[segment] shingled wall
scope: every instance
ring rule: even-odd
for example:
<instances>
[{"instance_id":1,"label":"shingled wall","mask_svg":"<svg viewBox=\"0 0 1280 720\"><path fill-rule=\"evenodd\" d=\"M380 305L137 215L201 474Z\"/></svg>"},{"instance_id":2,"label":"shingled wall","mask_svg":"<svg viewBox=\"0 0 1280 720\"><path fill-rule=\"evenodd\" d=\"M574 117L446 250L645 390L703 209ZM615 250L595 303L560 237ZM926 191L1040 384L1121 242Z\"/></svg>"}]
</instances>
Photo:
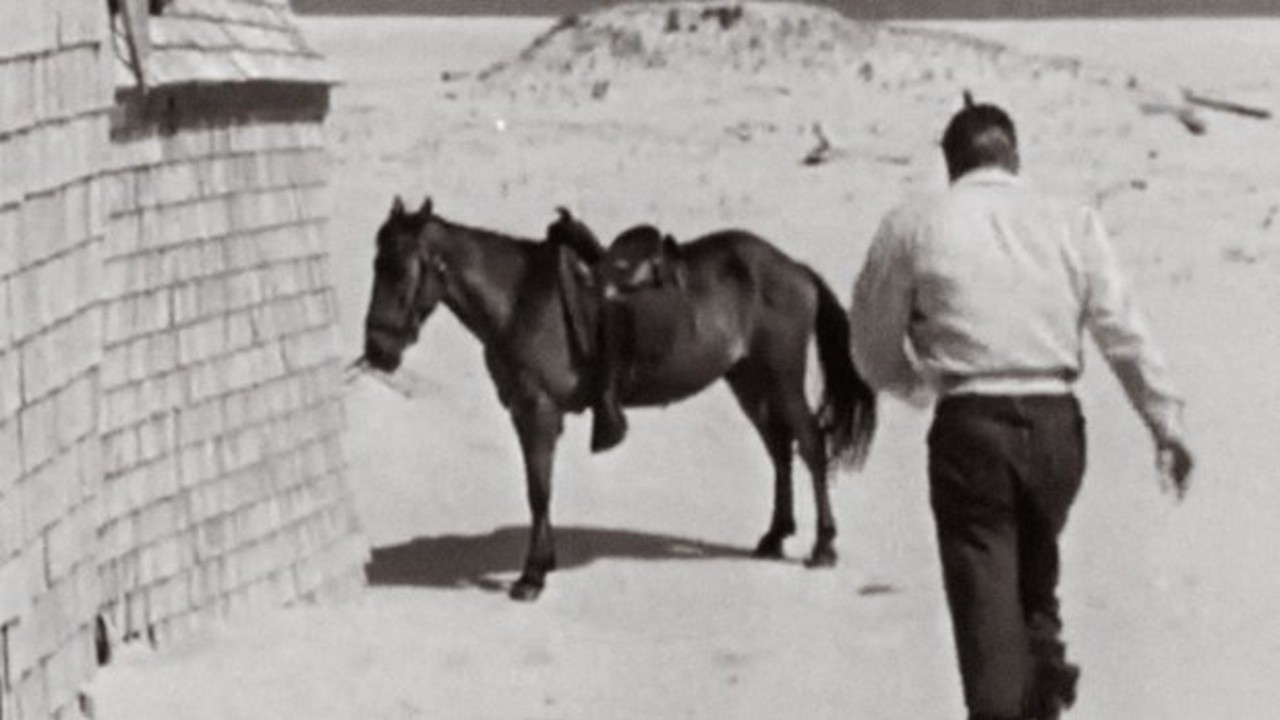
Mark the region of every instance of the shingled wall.
<instances>
[{"instance_id":1,"label":"shingled wall","mask_svg":"<svg viewBox=\"0 0 1280 720\"><path fill-rule=\"evenodd\" d=\"M358 583L364 557L344 480L340 436L343 420L333 334L336 317L325 236L327 172L322 124L328 103L327 68L300 36L286 4L277 0L173 0L149 25L151 53L143 68L145 92L125 64L117 64L120 106L112 127L112 155L104 186L109 230L104 256L103 467L102 585L108 613L123 635L168 635L199 619L247 605L284 602L313 595L328 583Z\"/></svg>"},{"instance_id":2,"label":"shingled wall","mask_svg":"<svg viewBox=\"0 0 1280 720\"><path fill-rule=\"evenodd\" d=\"M339 434L343 421L332 333L335 317L324 232L325 213L323 137L316 122L250 122L224 118L161 134L146 129L137 137L122 137L113 147L113 166L105 177L109 238L104 254L103 461L104 476L101 545L102 589L116 626L126 634L165 633L199 609L218 614L239 604L278 603L315 593L326 580L343 575L354 581L363 560L345 485Z\"/></svg>"},{"instance_id":3,"label":"shingled wall","mask_svg":"<svg viewBox=\"0 0 1280 720\"><path fill-rule=\"evenodd\" d=\"M0 631L0 711L4 718L42 718L75 708L76 689L94 670L92 626L100 597L94 549L99 516L100 450L97 423L102 318L96 276L101 263L105 226L99 171L107 159L107 134L112 91L104 60L107 18L99 3L65 1L6 3L0 29L0 380Z\"/></svg>"},{"instance_id":4,"label":"shingled wall","mask_svg":"<svg viewBox=\"0 0 1280 720\"><path fill-rule=\"evenodd\" d=\"M46 0L6 4L0 28L0 504L0 720L75 716L78 690L92 674L103 642L138 637L162 643L207 619L347 590L362 585L366 552L344 476L341 434L344 421L333 338L335 311L325 231L327 173L322 125L328 102L327 68L302 40L284 0L173 0L150 23L150 51L139 68L125 66L105 0Z\"/></svg>"}]
</instances>

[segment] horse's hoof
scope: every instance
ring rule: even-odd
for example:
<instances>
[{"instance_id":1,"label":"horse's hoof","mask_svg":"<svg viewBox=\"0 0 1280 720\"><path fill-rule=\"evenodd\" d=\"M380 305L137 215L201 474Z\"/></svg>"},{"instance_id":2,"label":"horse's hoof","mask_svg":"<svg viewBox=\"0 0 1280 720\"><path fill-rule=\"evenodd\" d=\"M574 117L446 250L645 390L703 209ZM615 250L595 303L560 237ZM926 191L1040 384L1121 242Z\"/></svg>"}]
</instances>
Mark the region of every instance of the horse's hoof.
<instances>
[{"instance_id":1,"label":"horse's hoof","mask_svg":"<svg viewBox=\"0 0 1280 720\"><path fill-rule=\"evenodd\" d=\"M813 552L805 562L805 566L812 569L823 568L830 568L836 566L837 562L837 554L835 550L829 546L821 548L815 548Z\"/></svg>"},{"instance_id":2,"label":"horse's hoof","mask_svg":"<svg viewBox=\"0 0 1280 720\"><path fill-rule=\"evenodd\" d=\"M515 601L530 602L537 600L543 589L543 585L522 578L513 585L509 592L509 597Z\"/></svg>"},{"instance_id":3,"label":"horse's hoof","mask_svg":"<svg viewBox=\"0 0 1280 720\"><path fill-rule=\"evenodd\" d=\"M782 539L766 535L759 543L753 553L753 557L758 559L777 560L781 560L785 558L783 543Z\"/></svg>"}]
</instances>

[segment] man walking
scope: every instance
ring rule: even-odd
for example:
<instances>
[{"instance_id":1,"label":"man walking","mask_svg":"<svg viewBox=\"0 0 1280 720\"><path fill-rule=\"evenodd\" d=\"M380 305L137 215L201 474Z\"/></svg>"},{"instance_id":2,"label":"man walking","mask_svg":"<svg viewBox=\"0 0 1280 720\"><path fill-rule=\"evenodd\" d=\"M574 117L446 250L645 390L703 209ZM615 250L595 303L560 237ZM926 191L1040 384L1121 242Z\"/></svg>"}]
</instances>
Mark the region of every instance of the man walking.
<instances>
[{"instance_id":1,"label":"man walking","mask_svg":"<svg viewBox=\"0 0 1280 720\"><path fill-rule=\"evenodd\" d=\"M951 183L944 196L899 207L884 219L856 283L851 317L853 350L860 371L876 389L911 395L927 387L940 397L928 438L930 494L969 720L1055 720L1074 700L1079 668L1066 660L1056 591L1059 573L1058 541L1085 470L1084 422L1072 388L1082 369L1082 330L1087 327L1156 441L1158 465L1180 499L1187 488L1192 459L1183 439L1180 401L1128 292L1099 216L1091 209L1060 206L1020 180L1016 130L1007 113L993 105L974 105L966 92L966 105L950 122L941 141Z\"/></svg>"}]
</instances>

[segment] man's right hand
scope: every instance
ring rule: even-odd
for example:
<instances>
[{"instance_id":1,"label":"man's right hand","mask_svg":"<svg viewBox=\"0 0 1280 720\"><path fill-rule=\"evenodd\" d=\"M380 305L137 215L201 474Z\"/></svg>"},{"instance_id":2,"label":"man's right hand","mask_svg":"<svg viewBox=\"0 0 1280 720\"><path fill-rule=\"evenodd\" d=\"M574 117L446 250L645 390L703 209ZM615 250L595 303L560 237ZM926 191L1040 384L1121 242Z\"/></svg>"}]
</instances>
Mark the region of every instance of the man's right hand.
<instances>
[{"instance_id":1,"label":"man's right hand","mask_svg":"<svg viewBox=\"0 0 1280 720\"><path fill-rule=\"evenodd\" d=\"M1195 463L1194 458L1182 439L1166 439L1158 444L1157 453L1157 467L1159 472L1162 489L1166 492L1172 492L1177 500L1181 501L1185 496L1190 486L1190 475Z\"/></svg>"}]
</instances>

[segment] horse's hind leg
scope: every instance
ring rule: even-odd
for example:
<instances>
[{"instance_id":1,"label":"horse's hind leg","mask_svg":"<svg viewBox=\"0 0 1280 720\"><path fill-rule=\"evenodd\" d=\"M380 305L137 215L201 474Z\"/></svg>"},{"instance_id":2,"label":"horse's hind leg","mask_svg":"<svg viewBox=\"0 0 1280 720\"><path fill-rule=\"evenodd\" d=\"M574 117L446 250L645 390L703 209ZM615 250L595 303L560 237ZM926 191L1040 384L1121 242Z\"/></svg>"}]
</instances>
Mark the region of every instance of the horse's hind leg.
<instances>
[{"instance_id":1,"label":"horse's hind leg","mask_svg":"<svg viewBox=\"0 0 1280 720\"><path fill-rule=\"evenodd\" d=\"M563 426L563 414L550 399L541 398L513 408L511 413L519 438L525 464L528 499L532 516L529 548L523 573L510 590L511 598L519 600L535 600L545 586L545 575L556 567L555 551L549 514L555 447Z\"/></svg>"},{"instance_id":2,"label":"horse's hind leg","mask_svg":"<svg viewBox=\"0 0 1280 720\"><path fill-rule=\"evenodd\" d=\"M727 379L740 405L757 430L771 459L775 472L775 491L773 513L769 528L760 540L754 552L755 556L761 558L780 559L784 557L783 541L795 533L792 463L793 459L793 436L784 416L768 400L768 387L760 370L747 366L741 366L730 373Z\"/></svg>"},{"instance_id":3,"label":"horse's hind leg","mask_svg":"<svg viewBox=\"0 0 1280 720\"><path fill-rule=\"evenodd\" d=\"M837 555L833 545L837 532L829 495L826 454L823 437L816 419L808 406L802 390L797 389L786 393L782 405L785 416L796 441L799 452L811 476L816 507L816 536L812 553L805 563L810 567L828 567L836 565Z\"/></svg>"}]
</instances>

